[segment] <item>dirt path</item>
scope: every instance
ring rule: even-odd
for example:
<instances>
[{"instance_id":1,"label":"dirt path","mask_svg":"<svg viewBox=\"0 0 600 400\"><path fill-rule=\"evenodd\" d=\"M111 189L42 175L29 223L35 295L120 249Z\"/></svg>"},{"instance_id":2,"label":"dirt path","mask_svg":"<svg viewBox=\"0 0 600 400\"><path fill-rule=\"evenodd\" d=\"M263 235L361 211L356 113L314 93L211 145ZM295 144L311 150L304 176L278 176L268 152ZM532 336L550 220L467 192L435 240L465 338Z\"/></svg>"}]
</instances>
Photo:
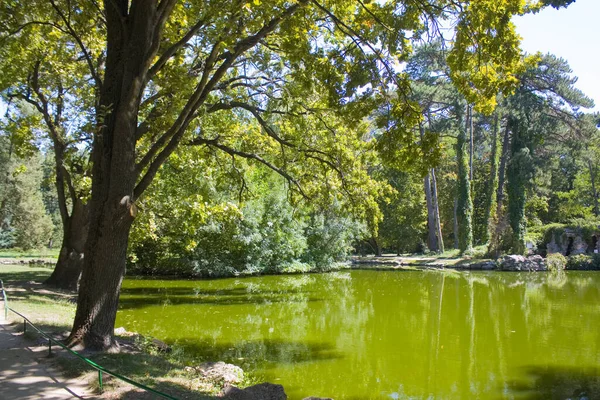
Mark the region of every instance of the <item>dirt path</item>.
<instances>
[{"instance_id":1,"label":"dirt path","mask_svg":"<svg viewBox=\"0 0 600 400\"><path fill-rule=\"evenodd\" d=\"M15 327L4 320L2 315L0 319L0 400L32 400L36 399L52 400L75 399L96 399L89 391L84 383L62 377L58 371L50 365L46 346L32 346L26 342L21 333L17 333Z\"/></svg>"}]
</instances>

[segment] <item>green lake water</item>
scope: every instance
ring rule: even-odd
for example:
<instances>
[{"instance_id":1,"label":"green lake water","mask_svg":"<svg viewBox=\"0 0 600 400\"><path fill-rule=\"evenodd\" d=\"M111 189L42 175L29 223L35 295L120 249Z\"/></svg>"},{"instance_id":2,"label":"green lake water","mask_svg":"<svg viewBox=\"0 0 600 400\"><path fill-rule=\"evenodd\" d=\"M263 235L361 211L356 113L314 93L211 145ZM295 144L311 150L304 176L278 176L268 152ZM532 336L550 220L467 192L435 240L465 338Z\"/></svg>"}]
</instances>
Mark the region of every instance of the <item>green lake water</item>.
<instances>
[{"instance_id":1,"label":"green lake water","mask_svg":"<svg viewBox=\"0 0 600 400\"><path fill-rule=\"evenodd\" d=\"M207 361L223 360L253 371L266 381L282 384L291 400L313 395L341 399L501 399L600 398L600 274L592 272L570 272L559 277L548 273L452 272L421 271L407 272L350 271L316 275L272 276L201 281L139 280L129 279L124 282L116 325L180 345L187 351Z\"/></svg>"}]
</instances>

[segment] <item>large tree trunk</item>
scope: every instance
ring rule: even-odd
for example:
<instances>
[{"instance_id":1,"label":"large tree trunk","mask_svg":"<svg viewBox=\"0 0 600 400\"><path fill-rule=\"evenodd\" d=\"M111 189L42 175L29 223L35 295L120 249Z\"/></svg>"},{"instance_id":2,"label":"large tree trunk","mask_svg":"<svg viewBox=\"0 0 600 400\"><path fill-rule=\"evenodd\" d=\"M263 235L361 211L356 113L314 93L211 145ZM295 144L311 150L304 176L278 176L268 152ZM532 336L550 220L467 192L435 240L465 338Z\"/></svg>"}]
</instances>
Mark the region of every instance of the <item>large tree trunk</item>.
<instances>
[{"instance_id":1,"label":"large tree trunk","mask_svg":"<svg viewBox=\"0 0 600 400\"><path fill-rule=\"evenodd\" d=\"M374 252L375 256L382 256L382 249L380 244L376 237L372 236L368 241Z\"/></svg>"},{"instance_id":2,"label":"large tree trunk","mask_svg":"<svg viewBox=\"0 0 600 400\"><path fill-rule=\"evenodd\" d=\"M504 136L502 146L502 151L500 159L500 164L498 172L498 184L496 194L496 216L499 217L501 213L504 199L504 188L505 184L506 168L510 147L510 130L508 124L505 129Z\"/></svg>"},{"instance_id":3,"label":"large tree trunk","mask_svg":"<svg viewBox=\"0 0 600 400\"><path fill-rule=\"evenodd\" d=\"M503 249L502 248L502 237L506 226L504 208L503 210L504 200L504 191L506 176L506 166L508 162L510 147L511 130L507 121L505 128L498 172L498 183L496 189L496 208L494 218L492 221L491 234L488 247L488 254L494 257L498 257Z\"/></svg>"},{"instance_id":4,"label":"large tree trunk","mask_svg":"<svg viewBox=\"0 0 600 400\"><path fill-rule=\"evenodd\" d=\"M469 165L467 143L467 135L470 122L470 107L466 106L467 114L465 119L463 116L462 107L458 104L455 108L458 115L459 131L456 145L456 149L458 169L458 193L457 212L459 244L459 250L463 253L472 249L473 242L472 223L472 218L473 206L471 196L471 183L469 177Z\"/></svg>"},{"instance_id":5,"label":"large tree trunk","mask_svg":"<svg viewBox=\"0 0 600 400\"><path fill-rule=\"evenodd\" d=\"M139 1L134 3L128 13L126 1L111 2L107 0L105 6L107 17L107 52L104 83L100 95L100 107L111 111L98 119L99 132L94 136L92 156L92 194L90 202L90 222L75 319L68 341L69 345L83 344L87 348L99 350L109 350L116 347L114 328L122 279L125 273L127 248L130 229L135 215L134 191L138 174L136 170L135 150L137 118L145 81L153 54L153 41L157 39L155 30L159 29L156 0Z\"/></svg>"},{"instance_id":6,"label":"large tree trunk","mask_svg":"<svg viewBox=\"0 0 600 400\"><path fill-rule=\"evenodd\" d=\"M71 214L67 219L66 224L63 228L63 239L61 249L57 263L51 276L44 283L63 289L77 290L79 281L83 267L84 253L84 249L87 237L89 221L88 205L83 203L81 199L78 199L73 206Z\"/></svg>"},{"instance_id":7,"label":"large tree trunk","mask_svg":"<svg viewBox=\"0 0 600 400\"><path fill-rule=\"evenodd\" d=\"M484 214L484 227L486 228L483 232L482 243L488 243L493 229L493 222L495 219L495 195L497 191L498 180L499 144L499 117L498 113L495 113L492 135L492 148L490 160L490 175L487 182Z\"/></svg>"},{"instance_id":8,"label":"large tree trunk","mask_svg":"<svg viewBox=\"0 0 600 400\"><path fill-rule=\"evenodd\" d=\"M458 199L456 198L454 199L453 214L453 231L454 245L454 249L459 249L459 238L458 217Z\"/></svg>"},{"instance_id":9,"label":"large tree trunk","mask_svg":"<svg viewBox=\"0 0 600 400\"><path fill-rule=\"evenodd\" d=\"M135 202L149 186L160 167L179 144L184 134L211 92L241 55L259 43L283 22L309 1L302 0L289 6L254 34L238 41L233 47L224 50L222 40L215 43L209 55L202 64L203 72L194 90L170 127L157 138L145 154L136 154L136 145L139 110L145 87L153 75L204 26L203 20L198 21L188 33L158 56L163 28L178 1L172 0L139 0L132 2L125 0L105 0L104 5L107 35L104 82L99 82L100 90L97 118L97 130L94 136L92 155L92 194L90 202L90 222L75 319L68 341L69 345L83 344L87 348L106 350L116 346L113 335L120 289L125 270L129 234L136 212Z\"/></svg>"},{"instance_id":10,"label":"large tree trunk","mask_svg":"<svg viewBox=\"0 0 600 400\"><path fill-rule=\"evenodd\" d=\"M473 168L474 146L474 136L473 113L473 107L469 105L467 117L469 122L469 181L473 182Z\"/></svg>"},{"instance_id":11,"label":"large tree trunk","mask_svg":"<svg viewBox=\"0 0 600 400\"><path fill-rule=\"evenodd\" d=\"M430 171L428 170L426 175L424 179L424 190L426 198L427 214L428 226L428 241L427 245L430 251L439 251L436 230L435 213L433 201L431 188ZM421 123L419 127L421 140L423 140L424 134L424 129ZM431 118L429 115L430 126L431 128Z\"/></svg>"},{"instance_id":12,"label":"large tree trunk","mask_svg":"<svg viewBox=\"0 0 600 400\"><path fill-rule=\"evenodd\" d=\"M525 122L516 118L510 118L509 122L513 136L511 147L511 157L507 172L508 183L507 187L508 201L508 219L512 230L511 249L514 254L524 254L526 250L525 244L526 224L525 208L527 197L526 191L533 174L533 163L530 148L530 140L527 126Z\"/></svg>"},{"instance_id":13,"label":"large tree trunk","mask_svg":"<svg viewBox=\"0 0 600 400\"><path fill-rule=\"evenodd\" d=\"M440 216L439 211L439 206L437 186L437 181L435 173L435 169L431 168L432 188L432 198L433 202L434 222L436 229L438 247L437 250L442 253L444 252L444 243L442 235L441 226Z\"/></svg>"},{"instance_id":14,"label":"large tree trunk","mask_svg":"<svg viewBox=\"0 0 600 400\"><path fill-rule=\"evenodd\" d=\"M438 251L437 239L436 230L435 215L433 202L431 188L430 176L429 171L424 179L424 188L426 200L427 210L427 214L428 240L427 244L430 251Z\"/></svg>"}]
</instances>

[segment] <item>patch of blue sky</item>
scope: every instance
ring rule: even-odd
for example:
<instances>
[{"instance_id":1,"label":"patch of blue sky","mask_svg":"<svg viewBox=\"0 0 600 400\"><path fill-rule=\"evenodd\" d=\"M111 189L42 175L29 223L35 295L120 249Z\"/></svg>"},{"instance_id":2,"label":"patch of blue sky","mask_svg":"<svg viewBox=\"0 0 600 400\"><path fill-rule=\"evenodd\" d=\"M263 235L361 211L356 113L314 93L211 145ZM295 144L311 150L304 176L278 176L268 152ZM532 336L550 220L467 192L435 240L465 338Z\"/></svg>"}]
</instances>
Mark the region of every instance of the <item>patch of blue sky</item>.
<instances>
[{"instance_id":1,"label":"patch of blue sky","mask_svg":"<svg viewBox=\"0 0 600 400\"><path fill-rule=\"evenodd\" d=\"M529 54L539 52L553 54L567 60L573 72L573 76L578 77L577 87L594 100L595 107L587 111L600 112L600 51L599 53L600 25L597 20L600 15L600 0L578 0L567 8L558 10L548 7L539 13L515 18L518 33L523 37L522 48Z\"/></svg>"}]
</instances>

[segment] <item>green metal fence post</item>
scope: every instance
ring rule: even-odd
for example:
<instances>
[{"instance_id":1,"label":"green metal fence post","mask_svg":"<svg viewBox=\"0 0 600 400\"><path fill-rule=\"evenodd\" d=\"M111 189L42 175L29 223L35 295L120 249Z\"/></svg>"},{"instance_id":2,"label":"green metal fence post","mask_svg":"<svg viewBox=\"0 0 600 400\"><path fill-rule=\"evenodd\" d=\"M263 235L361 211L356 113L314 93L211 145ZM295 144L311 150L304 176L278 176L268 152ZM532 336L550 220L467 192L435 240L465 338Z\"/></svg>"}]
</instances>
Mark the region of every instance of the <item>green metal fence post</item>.
<instances>
[{"instance_id":1,"label":"green metal fence post","mask_svg":"<svg viewBox=\"0 0 600 400\"><path fill-rule=\"evenodd\" d=\"M27 322L24 318L23 327L23 333L26 333L27 326Z\"/></svg>"},{"instance_id":2,"label":"green metal fence post","mask_svg":"<svg viewBox=\"0 0 600 400\"><path fill-rule=\"evenodd\" d=\"M102 371L100 370L98 370L98 379L100 392L103 392L103 378Z\"/></svg>"},{"instance_id":3,"label":"green metal fence post","mask_svg":"<svg viewBox=\"0 0 600 400\"><path fill-rule=\"evenodd\" d=\"M48 356L50 357L52 354L52 343L51 339L48 339L48 349L49 353Z\"/></svg>"},{"instance_id":4,"label":"green metal fence post","mask_svg":"<svg viewBox=\"0 0 600 400\"><path fill-rule=\"evenodd\" d=\"M0 282L0 288L2 291L3 300L4 310L4 319L7 320L8 320L8 313L9 309L8 302L8 298L6 294L6 292L3 285L3 281L1 279Z\"/></svg>"}]
</instances>

